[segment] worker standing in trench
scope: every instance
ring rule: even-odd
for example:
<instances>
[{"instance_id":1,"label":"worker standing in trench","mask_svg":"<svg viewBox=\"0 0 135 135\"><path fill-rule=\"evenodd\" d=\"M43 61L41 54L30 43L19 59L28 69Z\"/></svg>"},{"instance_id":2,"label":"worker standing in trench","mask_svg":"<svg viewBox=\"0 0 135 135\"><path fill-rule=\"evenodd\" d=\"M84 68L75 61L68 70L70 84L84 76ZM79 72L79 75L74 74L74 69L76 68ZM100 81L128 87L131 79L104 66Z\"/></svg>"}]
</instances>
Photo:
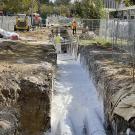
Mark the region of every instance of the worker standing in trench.
<instances>
[{"instance_id":1,"label":"worker standing in trench","mask_svg":"<svg viewBox=\"0 0 135 135\"><path fill-rule=\"evenodd\" d=\"M61 53L61 44L63 40L63 39L60 35L60 33L58 33L58 35L54 38L54 42L56 50L57 53Z\"/></svg>"},{"instance_id":2,"label":"worker standing in trench","mask_svg":"<svg viewBox=\"0 0 135 135\"><path fill-rule=\"evenodd\" d=\"M73 35L77 34L76 33L77 27L77 22L74 20L72 23L72 25Z\"/></svg>"}]
</instances>

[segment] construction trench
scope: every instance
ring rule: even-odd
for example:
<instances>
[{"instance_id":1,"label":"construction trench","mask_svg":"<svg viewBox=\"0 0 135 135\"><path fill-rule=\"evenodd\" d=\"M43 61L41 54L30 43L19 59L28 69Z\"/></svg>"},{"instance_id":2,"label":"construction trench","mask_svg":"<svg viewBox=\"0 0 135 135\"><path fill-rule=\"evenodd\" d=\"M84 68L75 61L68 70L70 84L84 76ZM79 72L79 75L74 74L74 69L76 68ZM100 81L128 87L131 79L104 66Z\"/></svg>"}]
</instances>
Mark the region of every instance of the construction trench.
<instances>
[{"instance_id":1,"label":"construction trench","mask_svg":"<svg viewBox=\"0 0 135 135\"><path fill-rule=\"evenodd\" d=\"M97 97L97 102L98 106L100 101L100 113L97 115L95 115L95 118L98 118L97 125L100 125L99 128L96 125L96 128L92 127L92 130L87 124L87 131L86 129L88 135L97 134L97 135L102 134L104 134L104 129L107 135L130 135L135 134L134 108L134 84L132 76L132 66L124 66L125 62L120 64L113 60L111 47L104 47L94 43L87 46L81 44L75 43L74 42L69 45L67 45L68 54L70 54L74 59L79 61L83 68L84 71L85 69L88 75L89 73L89 79L92 85L94 81L95 90L97 91L96 97ZM112 53L115 53L120 56L119 51L116 47L116 50ZM94 103L91 105L89 100L89 104L87 105L93 106ZM92 115L90 111L88 115ZM91 120L95 121L97 120L95 120L91 118ZM91 97L92 93L88 96ZM67 34L71 35L71 32ZM72 37L70 37L70 40L72 40ZM102 108L103 110L103 115L102 112ZM93 133L92 131L95 129ZM98 112L93 112L96 113ZM84 126L85 128L85 123Z\"/></svg>"},{"instance_id":2,"label":"construction trench","mask_svg":"<svg viewBox=\"0 0 135 135\"><path fill-rule=\"evenodd\" d=\"M55 28L54 33L60 32L65 41L64 45L62 46L63 54L56 54L55 49L53 44L46 45L40 44L29 45L25 43L15 43L4 42L2 46L0 46L0 67L1 65L0 77L0 135L130 135L134 135L135 125L133 109L134 109L133 101L134 95L134 85L132 82L132 78L130 74L130 69L121 67L112 61L112 53L109 48L102 47L96 44L85 46L78 44L78 41L75 43L66 28ZM130 134L126 134L126 132L130 132ZM2 62L4 58L5 62Z\"/></svg>"}]
</instances>

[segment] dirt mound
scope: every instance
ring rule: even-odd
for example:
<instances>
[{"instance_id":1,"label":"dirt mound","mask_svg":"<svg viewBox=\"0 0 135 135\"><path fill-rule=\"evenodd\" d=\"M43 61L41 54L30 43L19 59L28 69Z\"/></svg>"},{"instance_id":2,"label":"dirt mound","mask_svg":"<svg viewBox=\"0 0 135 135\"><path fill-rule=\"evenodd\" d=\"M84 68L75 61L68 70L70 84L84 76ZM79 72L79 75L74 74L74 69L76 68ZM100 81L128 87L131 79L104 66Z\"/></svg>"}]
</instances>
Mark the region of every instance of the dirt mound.
<instances>
[{"instance_id":1,"label":"dirt mound","mask_svg":"<svg viewBox=\"0 0 135 135\"><path fill-rule=\"evenodd\" d=\"M53 45L46 45L34 44L34 45L26 43L18 42L2 42L0 45L0 134L4 135L8 134L9 135L39 135L46 131L50 128L50 110L52 90L53 78L57 57L55 50Z\"/></svg>"},{"instance_id":2,"label":"dirt mound","mask_svg":"<svg viewBox=\"0 0 135 135\"><path fill-rule=\"evenodd\" d=\"M83 33L78 37L82 40L91 40L95 38L96 36L97 35L93 32L91 31L87 31L89 32Z\"/></svg>"},{"instance_id":3,"label":"dirt mound","mask_svg":"<svg viewBox=\"0 0 135 135\"><path fill-rule=\"evenodd\" d=\"M46 61L52 63L57 63L54 61L52 61L51 57L55 57L56 56L55 53L55 49L53 45L44 45L36 44L32 45L27 43L17 42L12 42L6 41L1 43L0 44L0 61L4 61L3 60L10 63L38 63L42 61Z\"/></svg>"},{"instance_id":4,"label":"dirt mound","mask_svg":"<svg viewBox=\"0 0 135 135\"><path fill-rule=\"evenodd\" d=\"M50 33L49 29L45 28L43 28L38 30L27 32L18 32L18 33L22 40L29 41L48 41L49 40L48 35L49 31Z\"/></svg>"}]
</instances>

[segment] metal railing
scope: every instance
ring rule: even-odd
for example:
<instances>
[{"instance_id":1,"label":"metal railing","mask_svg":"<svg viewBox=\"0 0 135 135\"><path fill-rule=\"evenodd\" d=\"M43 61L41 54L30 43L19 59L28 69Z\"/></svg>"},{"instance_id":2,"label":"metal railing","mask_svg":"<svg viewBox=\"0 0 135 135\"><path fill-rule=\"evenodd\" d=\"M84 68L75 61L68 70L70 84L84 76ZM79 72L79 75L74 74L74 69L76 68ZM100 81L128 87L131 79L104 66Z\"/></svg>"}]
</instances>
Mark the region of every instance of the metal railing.
<instances>
[{"instance_id":1,"label":"metal railing","mask_svg":"<svg viewBox=\"0 0 135 135\"><path fill-rule=\"evenodd\" d=\"M115 61L123 65L124 66L131 68L132 68L133 82L135 82L135 71L134 73L135 65L135 20L114 20L113 36L112 41L112 54L114 61Z\"/></svg>"}]
</instances>

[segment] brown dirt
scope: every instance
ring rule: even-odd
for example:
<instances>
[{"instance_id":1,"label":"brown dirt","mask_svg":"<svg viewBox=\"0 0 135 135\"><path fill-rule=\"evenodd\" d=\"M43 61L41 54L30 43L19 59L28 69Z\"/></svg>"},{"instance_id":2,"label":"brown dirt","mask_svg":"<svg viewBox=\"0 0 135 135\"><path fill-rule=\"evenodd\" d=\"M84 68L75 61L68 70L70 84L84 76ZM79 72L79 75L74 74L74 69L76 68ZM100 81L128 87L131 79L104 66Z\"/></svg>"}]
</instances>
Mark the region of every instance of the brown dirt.
<instances>
[{"instance_id":1,"label":"brown dirt","mask_svg":"<svg viewBox=\"0 0 135 135\"><path fill-rule=\"evenodd\" d=\"M39 63L39 62L47 60L46 58L45 60L44 54L46 54L51 52L55 49L48 45L42 45L38 44L32 45L27 43L23 43L19 41L15 42L3 41L5 42L0 43L0 62L6 61L4 62L9 63L19 63L17 64L22 63Z\"/></svg>"},{"instance_id":2,"label":"brown dirt","mask_svg":"<svg viewBox=\"0 0 135 135\"><path fill-rule=\"evenodd\" d=\"M41 28L43 29L34 30L36 31L24 32L17 32L20 36L23 42L24 41L48 41L49 40L48 36L50 32L51 31L47 28Z\"/></svg>"},{"instance_id":3,"label":"brown dirt","mask_svg":"<svg viewBox=\"0 0 135 135\"><path fill-rule=\"evenodd\" d=\"M0 43L0 121L0 134L17 135L39 135L41 134L50 128L50 113L51 97L54 68L56 64L57 56L55 52L54 46L48 44L48 37L49 29L44 29L41 31L23 32L19 32L20 36L25 37L25 40L13 41L4 41ZM7 127L5 130L5 121L6 121L12 125ZM28 41L29 37L34 40ZM36 41L33 45L32 41ZM42 42L41 44L38 42Z\"/></svg>"}]
</instances>

